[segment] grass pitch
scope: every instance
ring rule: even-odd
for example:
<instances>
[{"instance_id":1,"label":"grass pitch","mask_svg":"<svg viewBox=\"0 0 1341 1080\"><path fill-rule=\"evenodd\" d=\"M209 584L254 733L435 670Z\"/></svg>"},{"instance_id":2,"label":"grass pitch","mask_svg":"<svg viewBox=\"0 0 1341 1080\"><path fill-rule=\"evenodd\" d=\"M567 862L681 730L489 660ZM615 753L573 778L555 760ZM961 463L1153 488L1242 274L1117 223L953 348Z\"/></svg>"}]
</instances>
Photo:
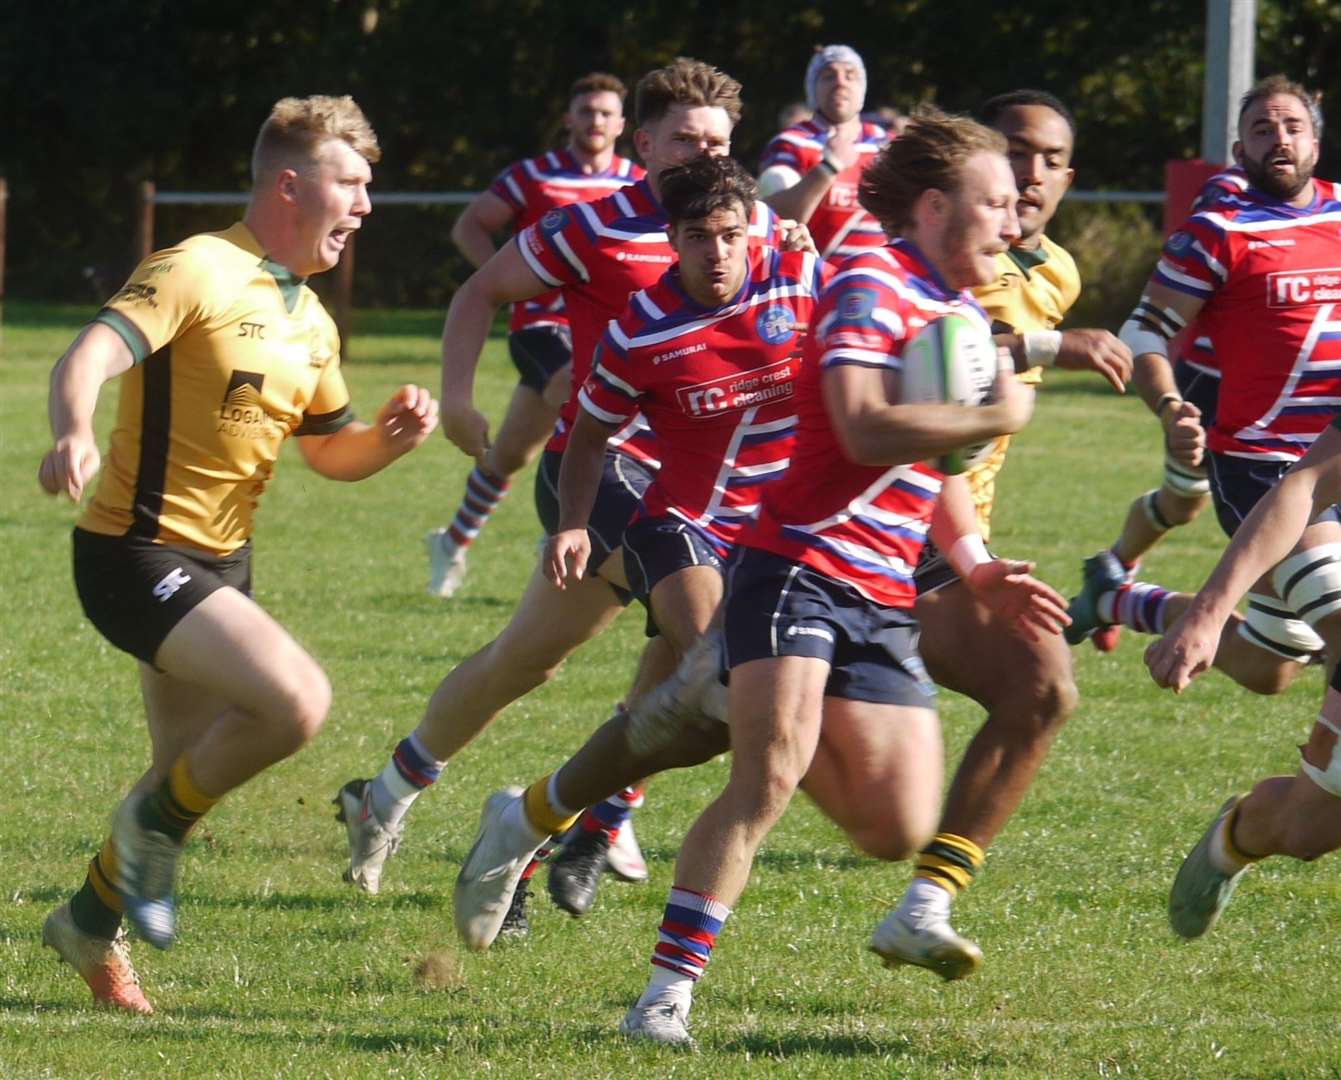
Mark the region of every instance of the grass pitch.
<instances>
[{"instance_id":1,"label":"grass pitch","mask_svg":"<svg viewBox=\"0 0 1341 1080\"><path fill-rule=\"evenodd\" d=\"M288 448L257 521L256 596L326 665L336 692L328 727L309 749L235 793L205 820L182 863L180 945L164 954L136 941L133 955L158 1014L147 1021L94 1010L79 979L38 943L42 918L78 884L117 798L148 760L133 665L84 623L70 582L68 532L74 510L39 493L34 470L45 447L46 374L88 311L10 304L0 360L0 537L4 548L3 729L7 767L0 791L0 1075L9 1076L623 1076L632 1075L933 1076L1337 1076L1341 1061L1334 1003L1341 998L1336 867L1273 861L1251 873L1216 931L1196 945L1175 940L1164 919L1167 888L1179 861L1225 796L1271 771L1291 772L1321 689L1315 672L1277 699L1254 698L1213 674L1179 700L1151 685L1132 634L1112 656L1076 650L1082 702L1026 801L956 910L956 926L983 946L987 963L976 978L948 985L919 970L885 971L864 947L872 926L904 889L910 870L857 856L834 827L800 799L770 838L698 992L693 1024L702 1052L689 1056L623 1044L613 1029L642 986L680 835L725 780L724 761L659 779L637 824L653 878L641 887L607 881L597 911L577 922L538 897L529 940L477 957L457 950L451 928L450 889L485 795L506 782L526 782L555 766L601 720L627 687L642 621L631 613L458 757L417 807L379 898L361 896L340 882L345 838L329 803L342 781L378 770L444 672L501 628L530 568L539 534L525 474L472 551L469 584L448 604L426 597L423 533L447 522L463 487L467 463L440 437L373 480L347 487L319 479ZM1038 560L1040 573L1066 592L1078 583L1080 558L1112 540L1130 497L1158 482L1157 428L1136 400L1120 400L1087 376L1051 376L1033 425L1017 442L1000 485L994 548ZM438 312L362 317L347 378L365 416L401 381L437 386ZM1170 538L1148 562L1146 577L1183 588L1200 582L1223 542L1209 516ZM482 403L495 418L514 382L501 340L481 362ZM941 706L950 763L980 721L976 705L946 693ZM98 413L106 432L113 390Z\"/></svg>"}]
</instances>

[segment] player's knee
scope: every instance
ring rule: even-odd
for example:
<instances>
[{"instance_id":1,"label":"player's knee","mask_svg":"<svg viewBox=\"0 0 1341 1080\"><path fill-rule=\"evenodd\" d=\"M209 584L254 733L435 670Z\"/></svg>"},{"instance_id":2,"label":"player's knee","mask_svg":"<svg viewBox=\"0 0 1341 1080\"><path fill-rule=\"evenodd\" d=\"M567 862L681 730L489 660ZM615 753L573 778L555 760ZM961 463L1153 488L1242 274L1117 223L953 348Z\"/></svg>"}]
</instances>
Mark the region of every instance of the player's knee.
<instances>
[{"instance_id":1,"label":"player's knee","mask_svg":"<svg viewBox=\"0 0 1341 1080\"><path fill-rule=\"evenodd\" d=\"M1067 720L1079 702L1079 694L1069 663L1062 662L1040 662L1032 670L1018 671L1014 676L995 682L992 701L985 703L989 711L990 722L1006 725L1037 737L1050 736Z\"/></svg>"},{"instance_id":2,"label":"player's knee","mask_svg":"<svg viewBox=\"0 0 1341 1080\"><path fill-rule=\"evenodd\" d=\"M762 823L775 821L782 816L799 785L801 776L799 772L779 761L770 761L732 776L732 785L736 790L737 805L747 819Z\"/></svg>"},{"instance_id":3,"label":"player's knee","mask_svg":"<svg viewBox=\"0 0 1341 1080\"><path fill-rule=\"evenodd\" d=\"M1159 504L1164 518L1171 527L1180 527L1191 523L1203 509L1207 501L1207 496L1199 493L1191 495L1175 492L1166 487L1159 493Z\"/></svg>"},{"instance_id":4,"label":"player's knee","mask_svg":"<svg viewBox=\"0 0 1341 1080\"><path fill-rule=\"evenodd\" d=\"M281 720L275 734L285 755L294 753L313 739L323 726L331 704L332 692L329 679L319 665L309 659L302 669L294 672L294 676L284 690L280 712Z\"/></svg>"},{"instance_id":5,"label":"player's knee","mask_svg":"<svg viewBox=\"0 0 1341 1080\"><path fill-rule=\"evenodd\" d=\"M1235 664L1233 670L1228 672L1239 685L1253 693L1264 696L1273 696L1284 692L1292 683L1298 666L1264 651L1244 662Z\"/></svg>"},{"instance_id":6,"label":"player's knee","mask_svg":"<svg viewBox=\"0 0 1341 1080\"><path fill-rule=\"evenodd\" d=\"M865 854L884 861L899 862L913 858L934 836L935 828L934 813L930 813L923 822L901 822L890 825L861 825L848 830L852 842Z\"/></svg>"}]
</instances>

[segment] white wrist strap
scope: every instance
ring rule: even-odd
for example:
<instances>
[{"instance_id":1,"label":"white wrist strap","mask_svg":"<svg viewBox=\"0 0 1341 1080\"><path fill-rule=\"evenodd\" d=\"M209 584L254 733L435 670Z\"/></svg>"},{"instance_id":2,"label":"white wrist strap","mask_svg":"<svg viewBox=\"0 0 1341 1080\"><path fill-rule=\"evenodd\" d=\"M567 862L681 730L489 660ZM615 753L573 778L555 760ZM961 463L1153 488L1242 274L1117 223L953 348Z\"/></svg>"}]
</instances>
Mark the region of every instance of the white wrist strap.
<instances>
[{"instance_id":1,"label":"white wrist strap","mask_svg":"<svg viewBox=\"0 0 1341 1080\"><path fill-rule=\"evenodd\" d=\"M1023 335L1025 357L1027 362L1047 367L1052 365L1059 353L1062 342L1062 332L1055 330L1028 332Z\"/></svg>"},{"instance_id":2,"label":"white wrist strap","mask_svg":"<svg viewBox=\"0 0 1341 1080\"><path fill-rule=\"evenodd\" d=\"M960 536L946 554L947 560L960 578L966 580L977 565L993 561L980 534L972 533Z\"/></svg>"}]
</instances>

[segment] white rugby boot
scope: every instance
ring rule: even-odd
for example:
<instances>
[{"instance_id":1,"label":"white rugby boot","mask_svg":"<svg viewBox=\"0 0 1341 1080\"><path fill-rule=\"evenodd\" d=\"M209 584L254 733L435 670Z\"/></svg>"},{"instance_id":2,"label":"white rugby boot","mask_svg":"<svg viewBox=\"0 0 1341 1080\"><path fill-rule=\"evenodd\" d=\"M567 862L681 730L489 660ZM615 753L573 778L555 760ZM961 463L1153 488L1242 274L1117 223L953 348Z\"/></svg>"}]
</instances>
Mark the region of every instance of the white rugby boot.
<instances>
[{"instance_id":1,"label":"white rugby boot","mask_svg":"<svg viewBox=\"0 0 1341 1080\"><path fill-rule=\"evenodd\" d=\"M633 883L646 881L648 877L648 869L635 835L632 818L628 818L623 824L606 854L606 864L610 872L622 881Z\"/></svg>"},{"instance_id":2,"label":"white rugby boot","mask_svg":"<svg viewBox=\"0 0 1341 1080\"><path fill-rule=\"evenodd\" d=\"M726 722L726 688L720 683L722 635L720 631L710 631L698 639L686 653L673 674L629 707L628 743L638 753L651 753L669 743L685 724L701 724L704 719Z\"/></svg>"},{"instance_id":3,"label":"white rugby boot","mask_svg":"<svg viewBox=\"0 0 1341 1080\"><path fill-rule=\"evenodd\" d=\"M354 779L343 785L332 802L338 807L335 818L346 825L350 859L349 865L342 874L343 879L369 894L376 895L380 889L380 881L386 860L398 850L402 831L399 826L393 828L382 825L373 812L371 805L371 781L364 779Z\"/></svg>"},{"instance_id":4,"label":"white rugby boot","mask_svg":"<svg viewBox=\"0 0 1341 1080\"><path fill-rule=\"evenodd\" d=\"M467 572L466 551L453 541L447 528L437 528L429 532L425 539L429 557L430 570L427 590L429 595L444 599L451 598L463 583Z\"/></svg>"},{"instance_id":5,"label":"white rugby boot","mask_svg":"<svg viewBox=\"0 0 1341 1080\"><path fill-rule=\"evenodd\" d=\"M630 1040L654 1042L664 1045L694 1049L697 1045L688 1030L688 1006L676 999L660 999L644 1005L636 1004L629 1009L619 1025L619 1033Z\"/></svg>"},{"instance_id":6,"label":"white rugby boot","mask_svg":"<svg viewBox=\"0 0 1341 1080\"><path fill-rule=\"evenodd\" d=\"M458 934L469 948L476 951L486 951L497 937L509 911L520 877L547 837L533 843L531 837L517 836L518 830L503 820L504 811L524 794L521 787L508 787L492 794L485 801L476 838L458 875L454 891L454 920Z\"/></svg>"},{"instance_id":7,"label":"white rugby boot","mask_svg":"<svg viewBox=\"0 0 1341 1080\"><path fill-rule=\"evenodd\" d=\"M976 944L958 935L950 925L946 917L938 912L928 912L906 919L892 910L875 930L869 944L870 950L881 956L886 967L891 968L905 964L927 968L947 981L962 979L975 973L982 964L982 952Z\"/></svg>"},{"instance_id":8,"label":"white rugby boot","mask_svg":"<svg viewBox=\"0 0 1341 1080\"><path fill-rule=\"evenodd\" d=\"M42 943L53 949L63 961L72 966L89 987L95 1001L108 1006L143 1015L151 1015L154 1010L141 989L138 977L131 962L124 932L119 930L115 938L110 940L85 933L75 925L68 901L50 913L42 928Z\"/></svg>"},{"instance_id":9,"label":"white rugby boot","mask_svg":"<svg viewBox=\"0 0 1341 1080\"><path fill-rule=\"evenodd\" d=\"M1244 797L1236 795L1226 801L1198 843L1185 858L1178 871L1171 889L1168 908L1170 924L1175 933L1186 939L1194 939L1203 935L1213 927L1230 899L1239 881L1251 863L1234 873L1227 873L1214 866L1210 858L1210 849L1218 830L1224 827L1224 821Z\"/></svg>"},{"instance_id":10,"label":"white rugby boot","mask_svg":"<svg viewBox=\"0 0 1341 1080\"><path fill-rule=\"evenodd\" d=\"M176 868L183 847L164 833L143 828L138 819L137 810L142 800L151 797L148 793L125 798L113 818L112 837L118 860L118 889L124 901L126 915L140 935L160 950L169 948L175 940L175 905L174 892Z\"/></svg>"}]
</instances>

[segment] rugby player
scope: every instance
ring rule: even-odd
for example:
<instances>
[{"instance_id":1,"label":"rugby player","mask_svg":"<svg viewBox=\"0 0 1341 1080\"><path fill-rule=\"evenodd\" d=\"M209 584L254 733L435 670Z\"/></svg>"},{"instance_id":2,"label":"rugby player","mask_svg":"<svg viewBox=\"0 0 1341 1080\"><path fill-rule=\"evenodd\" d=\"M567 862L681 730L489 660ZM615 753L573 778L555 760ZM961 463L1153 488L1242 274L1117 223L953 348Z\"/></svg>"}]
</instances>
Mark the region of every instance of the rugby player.
<instances>
[{"instance_id":1,"label":"rugby player","mask_svg":"<svg viewBox=\"0 0 1341 1080\"><path fill-rule=\"evenodd\" d=\"M831 45L816 51L808 65L804 79L807 104L814 115L785 128L766 145L761 162L760 191L766 201L783 217L807 224L818 250L825 259L839 259L886 243L879 225L860 205L856 196L860 175L889 137L884 128L860 118L866 90L866 71L861 56L847 45Z\"/></svg>"},{"instance_id":2,"label":"rugby player","mask_svg":"<svg viewBox=\"0 0 1341 1080\"><path fill-rule=\"evenodd\" d=\"M488 445L488 422L473 406L473 378L480 351L497 307L561 288L573 336L573 391L537 470L536 499L542 522L551 535L558 527L558 477L561 458L579 408L577 393L589 374L593 352L609 320L621 314L631 293L655 282L675 259L659 198L661 172L701 155L726 156L740 108L740 83L704 62L682 58L643 77L635 93L635 144L648 170L645 179L604 199L554 210L522 232L461 286L449 309L443 340L444 428L458 448L481 461ZM537 568L502 634L453 669L437 688L418 727L400 742L383 771L371 781L350 780L337 796L351 847L346 879L368 892L377 892L385 860L399 842L402 819L417 796L438 778L447 760L485 728L499 711L548 679L568 654L608 625L631 599L620 550L623 531L656 467L656 447L639 419L612 437L589 527L593 552L588 575L560 591ZM675 653L657 636L649 642L632 694L661 682L676 664ZM757 205L748 230L756 241L774 238L778 221L763 203ZM563 833L574 821L572 816L546 821L549 834Z\"/></svg>"},{"instance_id":3,"label":"rugby player","mask_svg":"<svg viewBox=\"0 0 1341 1080\"><path fill-rule=\"evenodd\" d=\"M757 194L753 179L731 158L701 158L662 175L662 197L677 262L653 287L637 293L603 337L564 458L560 478L560 529L547 543L541 568L560 589L583 580L590 555L587 525L608 438L638 411L648 420L663 462L624 534L626 573L634 589L648 597L652 618L680 656L684 655L715 619L723 591L722 574L736 539L757 509L761 489L787 470L796 420L795 385L801 346L823 271L812 250L781 253L771 247L749 246L747 231ZM618 786L665 767L659 757L633 758L625 752L596 764L597 791L562 782L566 772L592 776L591 765L559 770L521 792L494 795L497 813L488 815L456 888L457 928L471 948L487 949L499 931L511 894L531 856L549 837L542 823L604 799ZM601 866L575 862L550 869L550 894L560 906L578 916L590 908ZM716 725L707 738L688 741L691 760L675 757L675 764L697 763L725 749L725 730ZM583 749L608 745L611 734L603 728ZM622 716L606 725L624 729Z\"/></svg>"},{"instance_id":4,"label":"rugby player","mask_svg":"<svg viewBox=\"0 0 1341 1080\"><path fill-rule=\"evenodd\" d=\"M1308 90L1280 75L1261 80L1242 99L1234 153L1250 184L1242 194L1193 215L1165 244L1163 255L1122 334L1141 363L1157 370L1171 337L1194 320L1207 333L1223 370L1215 420L1206 436L1210 488L1219 524L1229 536L1328 424L1341 391L1341 338L1334 337L1335 266L1341 265L1341 236L1335 226L1341 207L1334 184L1314 177L1322 115ZM1246 616L1229 615L1214 664L1249 690L1269 695L1283 689L1305 664L1324 655L1335 662L1341 618L1341 509L1329 508L1320 512L1286 559L1251 586ZM1192 598L1140 581L1127 582L1122 566L1106 550L1086 561L1082 591L1071 604L1073 641L1104 625L1117 624L1159 635L1186 609Z\"/></svg>"},{"instance_id":5,"label":"rugby player","mask_svg":"<svg viewBox=\"0 0 1341 1080\"><path fill-rule=\"evenodd\" d=\"M1191 523L1210 501L1204 450L1204 431L1213 423L1221 373L1209 337L1194 325L1183 336L1185 343L1170 372L1167 360L1157 354L1146 354L1145 362L1134 370L1135 383L1144 403L1151 409L1160 424L1164 443L1164 477L1161 486L1137 497L1130 505L1119 536L1109 549L1121 565L1128 580L1134 579L1141 560L1170 530ZM1239 195L1249 184L1241 168L1235 166L1212 176L1201 189L1192 207L1193 213ZM1100 652L1109 652L1116 648L1121 627L1116 625L1097 628L1089 639Z\"/></svg>"},{"instance_id":6,"label":"rugby player","mask_svg":"<svg viewBox=\"0 0 1341 1080\"><path fill-rule=\"evenodd\" d=\"M1032 639L1009 634L998 618L960 582L953 568L928 547L917 572L918 599L915 612L921 631L919 651L934 682L971 697L987 710L986 720L969 744L951 783L936 836L918 855L915 876L899 907L882 928L882 949L886 958L929 968L948 980L968 976L982 963L980 947L956 933L949 923L950 904L975 879L989 846L1022 801L1055 736L1078 702L1069 653L1062 639L1052 634ZM1094 371L1120 392L1130 372L1131 354L1109 331L1091 329L1056 330L1081 289L1073 259L1044 232L1073 178L1074 123L1068 108L1052 94L1028 89L1001 94L982 105L983 120L1005 136L1015 183L1020 234L1007 251L997 255L995 280L973 292L992 320L999 342L1011 346L1021 381L1038 384L1042 366ZM984 539L988 537L997 476L1004 463L1009 439L1001 438L986 461L966 474Z\"/></svg>"},{"instance_id":7,"label":"rugby player","mask_svg":"<svg viewBox=\"0 0 1341 1080\"><path fill-rule=\"evenodd\" d=\"M426 539L430 561L429 594L448 599L462 584L466 571L466 552L509 489L511 477L535 457L551 433L560 407L569 394L568 373L571 356L571 336L561 294L556 290L512 306L507 347L520 378L492 444L467 479L465 495L449 527L432 530ZM476 268L483 266L496 252L493 236L510 227L517 232L554 208L603 197L644 177L641 166L614 153L616 141L623 131L625 87L617 77L597 71L580 78L571 86L563 123L569 134L566 148L509 165L459 216L450 233L457 247Z\"/></svg>"},{"instance_id":8,"label":"rugby player","mask_svg":"<svg viewBox=\"0 0 1341 1080\"><path fill-rule=\"evenodd\" d=\"M1341 668L1334 667L1319 714L1301 751L1300 769L1292 776L1274 776L1259 781L1247 795L1230 797L1180 867L1169 895L1169 918L1174 932L1187 939L1199 937L1213 927L1247 868L1273 854L1311 862L1341 846ZM1301 545L1320 517L1341 500L1341 432L1334 418L1306 453L1254 507L1236 531L1217 566L1181 617L1145 653L1154 682L1179 692L1215 661L1226 624L1240 598Z\"/></svg>"},{"instance_id":9,"label":"rugby player","mask_svg":"<svg viewBox=\"0 0 1341 1080\"><path fill-rule=\"evenodd\" d=\"M996 257L1017 237L1016 192L1002 135L964 118L925 113L883 151L861 180L860 201L894 240L844 264L820 299L797 386L798 428L791 469L763 492L759 515L742 537L729 574L724 621L732 762L729 783L685 836L646 989L619 1026L625 1036L670 1044L690 1044L687 1021L692 995L725 919L745 886L755 850L800 785L867 850L886 859L907 858L933 831L940 784L941 746L931 687L917 655L913 571L927 531L975 583L985 574L1003 588L998 597L1027 633L1056 632L1063 622L1053 590L1027 576L1028 564L994 560L985 552L963 478L942 476L927 460L961 446L1020 429L1032 410L1033 391L1004 372L996 381L994 405L981 408L896 405L901 352L908 337L929 321L955 312L989 332L987 316L963 290L995 279ZM884 954L883 923L872 938L872 948ZM860 821L879 825L871 835L853 826Z\"/></svg>"},{"instance_id":10,"label":"rugby player","mask_svg":"<svg viewBox=\"0 0 1341 1080\"><path fill-rule=\"evenodd\" d=\"M350 482L371 475L422 443L437 423L437 405L422 387L401 386L369 424L355 421L339 366L338 331L304 280L333 266L371 208L367 188L380 151L373 129L351 98L281 99L261 128L252 157L253 190L243 220L222 232L197 235L148 257L78 337L53 370L49 409L54 445L41 462L38 478L45 490L78 500L102 464L91 425L102 384L123 376L107 466L73 533L75 584L86 615L103 636L138 660L153 762L115 812L111 836L91 862L82 888L47 918L42 938L86 980L96 1000L131 1012L153 1012L137 982L120 928L124 914L151 944L166 949L175 939L174 877L183 842L193 825L228 792L299 749L322 728L331 689L318 663L251 598L250 543L254 505L271 475L283 440L293 434L308 465L322 476Z\"/></svg>"}]
</instances>

